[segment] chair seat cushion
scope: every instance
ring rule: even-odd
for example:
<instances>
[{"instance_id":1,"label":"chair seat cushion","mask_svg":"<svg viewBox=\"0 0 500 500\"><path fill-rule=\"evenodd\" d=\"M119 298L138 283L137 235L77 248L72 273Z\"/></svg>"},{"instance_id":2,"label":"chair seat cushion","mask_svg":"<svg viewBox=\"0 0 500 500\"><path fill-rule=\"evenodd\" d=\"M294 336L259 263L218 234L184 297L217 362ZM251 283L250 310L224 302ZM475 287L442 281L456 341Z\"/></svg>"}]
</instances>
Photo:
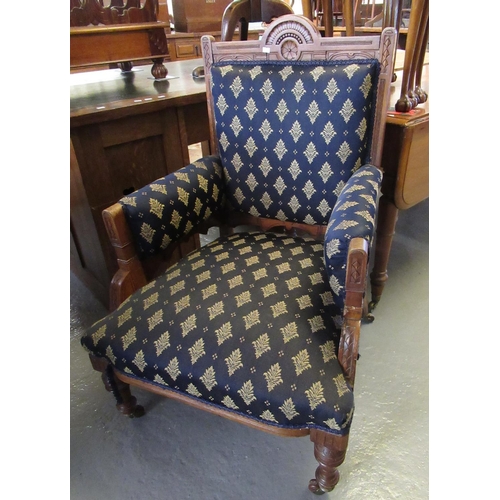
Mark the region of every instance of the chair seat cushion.
<instances>
[{"instance_id":1,"label":"chair seat cushion","mask_svg":"<svg viewBox=\"0 0 500 500\"><path fill-rule=\"evenodd\" d=\"M92 326L82 339L82 344L95 355L107 358L117 370L140 379L269 424L293 428L317 427L338 434L347 434L353 410L352 388L347 384L337 357L340 314L334 303L325 270L322 243L312 240L269 233L238 233L217 240L184 258L161 276L129 297L118 309Z\"/></svg>"}]
</instances>

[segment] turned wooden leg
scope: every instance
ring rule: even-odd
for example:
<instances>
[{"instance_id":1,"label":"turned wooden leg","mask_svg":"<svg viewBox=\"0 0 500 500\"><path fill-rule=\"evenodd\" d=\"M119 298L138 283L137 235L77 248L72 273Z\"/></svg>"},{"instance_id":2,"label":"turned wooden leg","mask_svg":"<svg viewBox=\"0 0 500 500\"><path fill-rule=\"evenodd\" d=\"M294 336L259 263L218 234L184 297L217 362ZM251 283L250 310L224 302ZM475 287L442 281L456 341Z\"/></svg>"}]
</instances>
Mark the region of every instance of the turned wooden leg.
<instances>
[{"instance_id":1,"label":"turned wooden leg","mask_svg":"<svg viewBox=\"0 0 500 500\"><path fill-rule=\"evenodd\" d=\"M143 416L145 413L144 407L137 405L137 399L131 394L129 385L117 378L110 363L105 359L94 356L90 354L89 356L94 369L100 372L106 390L113 393L117 403L116 406L121 413L132 418L137 418Z\"/></svg>"},{"instance_id":2,"label":"turned wooden leg","mask_svg":"<svg viewBox=\"0 0 500 500\"><path fill-rule=\"evenodd\" d=\"M400 99L396 102L395 107L396 111L401 112L410 112L415 106L415 100L408 95L408 92L413 89L414 83L416 62L416 58L418 50L418 37L421 30L422 17L429 13L425 10L428 0L414 0L412 7L405 51L404 67L402 79Z\"/></svg>"},{"instance_id":3,"label":"turned wooden leg","mask_svg":"<svg viewBox=\"0 0 500 500\"><path fill-rule=\"evenodd\" d=\"M164 66L163 62L164 58L153 58L152 61L153 61L153 65L151 71L151 73L155 79L156 80L163 79L167 77L168 71L166 67Z\"/></svg>"},{"instance_id":4,"label":"turned wooden leg","mask_svg":"<svg viewBox=\"0 0 500 500\"><path fill-rule=\"evenodd\" d=\"M415 74L415 87L414 91L417 95L420 103L424 103L427 101L428 97L427 93L421 88L421 84L423 68L425 59L426 51L429 35L429 20L427 19L425 31L421 46L419 49L419 53L417 66Z\"/></svg>"},{"instance_id":5,"label":"turned wooden leg","mask_svg":"<svg viewBox=\"0 0 500 500\"><path fill-rule=\"evenodd\" d=\"M379 207L374 254L374 265L370 275L372 299L369 305L369 312L373 311L380 300L388 277L387 270L390 253L398 215L398 210L392 201L385 196L382 196L379 203Z\"/></svg>"},{"instance_id":6,"label":"turned wooden leg","mask_svg":"<svg viewBox=\"0 0 500 500\"><path fill-rule=\"evenodd\" d=\"M126 73L132 71L133 67L133 63L130 61L125 61L127 62L122 62L118 63L118 66L122 72Z\"/></svg>"},{"instance_id":7,"label":"turned wooden leg","mask_svg":"<svg viewBox=\"0 0 500 500\"><path fill-rule=\"evenodd\" d=\"M310 438L314 445L314 455L319 464L316 470L315 478L310 480L309 485L309 490L316 494L321 494L331 491L339 481L340 475L337 469L344 461L347 448L348 436L339 436L315 429L311 429Z\"/></svg>"}]
</instances>

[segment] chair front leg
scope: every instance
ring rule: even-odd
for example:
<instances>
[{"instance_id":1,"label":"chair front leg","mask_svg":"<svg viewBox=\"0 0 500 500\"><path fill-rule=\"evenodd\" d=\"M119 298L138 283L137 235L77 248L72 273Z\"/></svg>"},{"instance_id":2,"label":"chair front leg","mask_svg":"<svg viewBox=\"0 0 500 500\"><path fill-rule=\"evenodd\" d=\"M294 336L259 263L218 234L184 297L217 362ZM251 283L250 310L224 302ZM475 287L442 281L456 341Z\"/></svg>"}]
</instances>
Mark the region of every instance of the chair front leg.
<instances>
[{"instance_id":1,"label":"chair front leg","mask_svg":"<svg viewBox=\"0 0 500 500\"><path fill-rule=\"evenodd\" d=\"M343 436L339 436L315 429L311 429L310 436L311 441L314 442L314 455L319 464L316 470L315 478L310 480L309 485L309 490L316 494L322 494L326 492L332 491L338 482L340 477L339 471L336 469L344 462L348 441L348 435Z\"/></svg>"},{"instance_id":2,"label":"chair front leg","mask_svg":"<svg viewBox=\"0 0 500 500\"><path fill-rule=\"evenodd\" d=\"M131 418L137 418L142 416L146 413L144 409L141 405L137 405L137 401L130 391L130 386L116 377L112 366L106 359L97 357L90 354L89 355L92 365L95 370L101 372L101 377L107 391L112 393L116 400L116 408L123 414Z\"/></svg>"}]
</instances>

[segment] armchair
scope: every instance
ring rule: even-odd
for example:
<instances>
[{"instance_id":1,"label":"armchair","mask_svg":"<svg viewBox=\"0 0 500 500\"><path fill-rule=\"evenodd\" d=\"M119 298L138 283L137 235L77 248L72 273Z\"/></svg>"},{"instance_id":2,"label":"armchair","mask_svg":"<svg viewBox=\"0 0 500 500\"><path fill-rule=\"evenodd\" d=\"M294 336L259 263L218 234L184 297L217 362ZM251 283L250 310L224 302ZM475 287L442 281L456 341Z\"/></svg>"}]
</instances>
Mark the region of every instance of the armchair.
<instances>
[{"instance_id":1,"label":"armchair","mask_svg":"<svg viewBox=\"0 0 500 500\"><path fill-rule=\"evenodd\" d=\"M110 290L115 310L92 326L81 339L95 369L101 372L106 389L114 394L119 409L128 416L140 416L145 412L129 391L132 385L262 430L284 436L310 436L319 465L308 489L318 494L332 490L339 480L338 466L344 461L354 410L353 388L366 284L369 249L373 235L382 174L379 167L392 70L395 30L387 28L380 37L322 38L313 23L301 16L285 15L270 24L260 41L216 42L210 35L202 38L213 153L127 196L103 214L120 268ZM186 237L217 224L221 235L158 274L148 262L166 263Z\"/></svg>"}]
</instances>

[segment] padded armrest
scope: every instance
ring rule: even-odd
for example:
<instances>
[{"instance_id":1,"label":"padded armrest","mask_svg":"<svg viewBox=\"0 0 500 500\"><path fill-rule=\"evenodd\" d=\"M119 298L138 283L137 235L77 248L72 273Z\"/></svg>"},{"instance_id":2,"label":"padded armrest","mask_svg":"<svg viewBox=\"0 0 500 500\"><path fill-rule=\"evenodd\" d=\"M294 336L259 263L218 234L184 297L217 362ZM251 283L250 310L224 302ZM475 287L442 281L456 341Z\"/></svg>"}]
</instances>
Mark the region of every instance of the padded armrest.
<instances>
[{"instance_id":1,"label":"padded armrest","mask_svg":"<svg viewBox=\"0 0 500 500\"><path fill-rule=\"evenodd\" d=\"M140 258L153 255L167 248L169 244L174 242L189 234L195 227L223 208L224 204L224 193L222 167L218 156L207 156L134 192L120 200Z\"/></svg>"},{"instance_id":2,"label":"padded armrest","mask_svg":"<svg viewBox=\"0 0 500 500\"><path fill-rule=\"evenodd\" d=\"M345 297L345 287L347 256L350 241L356 237L365 238L370 245L374 234L376 207L382 179L382 171L371 165L365 165L356 171L347 182L340 194L330 217L325 236L325 247L324 251L326 268L335 303L343 311Z\"/></svg>"}]
</instances>

